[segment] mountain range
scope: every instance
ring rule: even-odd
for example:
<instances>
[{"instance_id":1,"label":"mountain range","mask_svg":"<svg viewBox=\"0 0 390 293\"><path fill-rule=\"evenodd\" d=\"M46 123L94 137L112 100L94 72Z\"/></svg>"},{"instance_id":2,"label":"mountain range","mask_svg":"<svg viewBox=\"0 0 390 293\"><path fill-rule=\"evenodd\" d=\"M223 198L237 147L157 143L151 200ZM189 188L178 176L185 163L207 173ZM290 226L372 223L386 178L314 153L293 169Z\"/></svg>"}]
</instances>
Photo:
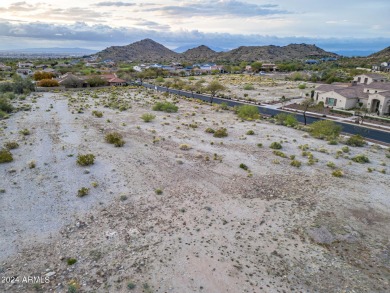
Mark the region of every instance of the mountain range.
<instances>
[{"instance_id":1,"label":"mountain range","mask_svg":"<svg viewBox=\"0 0 390 293\"><path fill-rule=\"evenodd\" d=\"M248 62L258 61L269 62L281 61L302 60L310 58L325 57L338 57L336 53L328 52L314 45L302 44L292 44L285 46L242 46L232 50L224 52L217 52L204 45L189 49L182 53L177 53L150 39L146 39L124 46L113 46L105 49L97 53L97 56L104 60L109 59L114 61L147 62L157 62L161 63L178 62L235 62L245 61Z\"/></svg>"}]
</instances>

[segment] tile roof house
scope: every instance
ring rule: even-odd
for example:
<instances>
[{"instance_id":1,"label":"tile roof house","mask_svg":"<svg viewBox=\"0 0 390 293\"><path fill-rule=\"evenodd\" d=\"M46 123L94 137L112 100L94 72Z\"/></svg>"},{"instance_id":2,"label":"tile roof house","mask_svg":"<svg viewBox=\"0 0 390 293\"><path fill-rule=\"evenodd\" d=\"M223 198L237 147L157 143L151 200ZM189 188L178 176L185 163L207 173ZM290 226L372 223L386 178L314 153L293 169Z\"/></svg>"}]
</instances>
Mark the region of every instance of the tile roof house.
<instances>
[{"instance_id":1,"label":"tile roof house","mask_svg":"<svg viewBox=\"0 0 390 293\"><path fill-rule=\"evenodd\" d=\"M386 82L386 79L382 75L374 74L363 74L355 77L353 82L349 85L336 85L332 84L328 85L321 85L316 88L314 97L315 103L323 102L325 106L337 109L342 109L346 110L356 108L361 105L367 108L369 112L378 114L379 115L390 115L390 82Z\"/></svg>"},{"instance_id":2,"label":"tile roof house","mask_svg":"<svg viewBox=\"0 0 390 293\"><path fill-rule=\"evenodd\" d=\"M118 78L116 74L114 73L110 74L102 75L100 76L107 81L110 86L123 86L127 85L127 82L125 80Z\"/></svg>"}]
</instances>

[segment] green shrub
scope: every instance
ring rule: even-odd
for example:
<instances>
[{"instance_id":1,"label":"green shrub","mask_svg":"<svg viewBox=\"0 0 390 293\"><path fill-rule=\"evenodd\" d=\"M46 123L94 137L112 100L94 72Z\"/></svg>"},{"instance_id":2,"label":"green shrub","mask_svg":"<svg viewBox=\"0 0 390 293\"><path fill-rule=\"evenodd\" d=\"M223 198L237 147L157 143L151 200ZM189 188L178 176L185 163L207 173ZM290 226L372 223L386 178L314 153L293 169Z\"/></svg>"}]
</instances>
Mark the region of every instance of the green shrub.
<instances>
[{"instance_id":1,"label":"green shrub","mask_svg":"<svg viewBox=\"0 0 390 293\"><path fill-rule=\"evenodd\" d=\"M6 113L11 113L14 109L14 108L8 98L3 95L4 96L0 96L0 111L2 111Z\"/></svg>"},{"instance_id":2,"label":"green shrub","mask_svg":"<svg viewBox=\"0 0 390 293\"><path fill-rule=\"evenodd\" d=\"M94 110L93 112L92 110L92 115L98 118L99 118L103 117L103 112Z\"/></svg>"},{"instance_id":3,"label":"green shrub","mask_svg":"<svg viewBox=\"0 0 390 293\"><path fill-rule=\"evenodd\" d=\"M228 136L227 129L225 128L221 128L217 130L216 130L213 135L215 137L219 138L226 137Z\"/></svg>"},{"instance_id":4,"label":"green shrub","mask_svg":"<svg viewBox=\"0 0 390 293\"><path fill-rule=\"evenodd\" d=\"M257 146L257 147L262 148L263 146L263 144L262 143L258 143Z\"/></svg>"},{"instance_id":5,"label":"green shrub","mask_svg":"<svg viewBox=\"0 0 390 293\"><path fill-rule=\"evenodd\" d=\"M248 166L242 163L239 165L240 168L244 170L248 170Z\"/></svg>"},{"instance_id":6,"label":"green shrub","mask_svg":"<svg viewBox=\"0 0 390 293\"><path fill-rule=\"evenodd\" d=\"M278 142L272 142L270 146L271 149L282 149L282 145Z\"/></svg>"},{"instance_id":7,"label":"green shrub","mask_svg":"<svg viewBox=\"0 0 390 293\"><path fill-rule=\"evenodd\" d=\"M287 156L282 152L278 150L274 150L273 153L274 154L281 157L286 158Z\"/></svg>"},{"instance_id":8,"label":"green shrub","mask_svg":"<svg viewBox=\"0 0 390 293\"><path fill-rule=\"evenodd\" d=\"M341 126L337 125L335 122L328 120L321 120L311 124L309 128L309 131L312 136L317 138L330 140L334 139L338 137L342 129Z\"/></svg>"},{"instance_id":9,"label":"green shrub","mask_svg":"<svg viewBox=\"0 0 390 293\"><path fill-rule=\"evenodd\" d=\"M327 166L333 169L336 167L335 163L333 162L327 162Z\"/></svg>"},{"instance_id":10,"label":"green shrub","mask_svg":"<svg viewBox=\"0 0 390 293\"><path fill-rule=\"evenodd\" d=\"M208 128L204 131L207 133L215 133L215 130L211 128Z\"/></svg>"},{"instance_id":11,"label":"green shrub","mask_svg":"<svg viewBox=\"0 0 390 293\"><path fill-rule=\"evenodd\" d=\"M293 127L297 125L298 125L298 121L294 115L285 113L280 113L275 116L276 121L281 124L286 126L290 126Z\"/></svg>"},{"instance_id":12,"label":"green shrub","mask_svg":"<svg viewBox=\"0 0 390 293\"><path fill-rule=\"evenodd\" d=\"M18 148L19 146L19 144L15 141L8 141L10 142L6 142L4 145L5 148L9 150Z\"/></svg>"},{"instance_id":13,"label":"green shrub","mask_svg":"<svg viewBox=\"0 0 390 293\"><path fill-rule=\"evenodd\" d=\"M345 143L350 146L357 147L361 147L365 145L365 141L361 135L357 134L358 135L354 135L348 138Z\"/></svg>"},{"instance_id":14,"label":"green shrub","mask_svg":"<svg viewBox=\"0 0 390 293\"><path fill-rule=\"evenodd\" d=\"M180 144L179 149L184 150L190 150L191 148L191 146L187 144Z\"/></svg>"},{"instance_id":15,"label":"green shrub","mask_svg":"<svg viewBox=\"0 0 390 293\"><path fill-rule=\"evenodd\" d=\"M178 107L175 105L169 102L157 102L153 107L152 109L155 111L161 111L169 113L173 113L178 111Z\"/></svg>"},{"instance_id":16,"label":"green shrub","mask_svg":"<svg viewBox=\"0 0 390 293\"><path fill-rule=\"evenodd\" d=\"M252 130L248 130L246 133L246 135L253 135L256 133Z\"/></svg>"},{"instance_id":17,"label":"green shrub","mask_svg":"<svg viewBox=\"0 0 390 293\"><path fill-rule=\"evenodd\" d=\"M25 136L30 135L30 131L29 130L25 128L25 129L19 131L20 134L25 135Z\"/></svg>"},{"instance_id":18,"label":"green shrub","mask_svg":"<svg viewBox=\"0 0 390 293\"><path fill-rule=\"evenodd\" d=\"M253 120L261 118L257 107L256 106L248 105L242 105L244 106L239 106L236 110L237 116L244 120Z\"/></svg>"},{"instance_id":19,"label":"green shrub","mask_svg":"<svg viewBox=\"0 0 390 293\"><path fill-rule=\"evenodd\" d=\"M349 153L350 150L348 146L343 146L341 150L343 151L341 152L348 153Z\"/></svg>"},{"instance_id":20,"label":"green shrub","mask_svg":"<svg viewBox=\"0 0 390 293\"><path fill-rule=\"evenodd\" d=\"M363 155L364 154L359 154L352 158L352 161L359 163L368 163L370 162L367 156Z\"/></svg>"},{"instance_id":21,"label":"green shrub","mask_svg":"<svg viewBox=\"0 0 390 293\"><path fill-rule=\"evenodd\" d=\"M156 116L150 113L144 113L141 117L141 119L145 122L149 122L155 119Z\"/></svg>"},{"instance_id":22,"label":"green shrub","mask_svg":"<svg viewBox=\"0 0 390 293\"><path fill-rule=\"evenodd\" d=\"M332 172L332 176L337 177L343 177L344 175L344 174L342 170L338 169L339 170L335 170Z\"/></svg>"},{"instance_id":23,"label":"green shrub","mask_svg":"<svg viewBox=\"0 0 390 293\"><path fill-rule=\"evenodd\" d=\"M81 166L86 166L94 164L94 162L95 156L92 154L88 154L84 155L78 155L77 160L77 164Z\"/></svg>"},{"instance_id":24,"label":"green shrub","mask_svg":"<svg viewBox=\"0 0 390 293\"><path fill-rule=\"evenodd\" d=\"M122 147L125 143L123 139L123 137L120 133L116 132L113 132L106 134L105 139L107 143L113 144L117 147Z\"/></svg>"},{"instance_id":25,"label":"green shrub","mask_svg":"<svg viewBox=\"0 0 390 293\"><path fill-rule=\"evenodd\" d=\"M301 162L297 160L292 160L290 163L290 165L298 168L301 166Z\"/></svg>"},{"instance_id":26,"label":"green shrub","mask_svg":"<svg viewBox=\"0 0 390 293\"><path fill-rule=\"evenodd\" d=\"M254 90L254 86L251 84L247 84L245 85L244 85L243 89L246 90Z\"/></svg>"},{"instance_id":27,"label":"green shrub","mask_svg":"<svg viewBox=\"0 0 390 293\"><path fill-rule=\"evenodd\" d=\"M136 286L133 282L129 282L127 285L127 288L131 290L136 288Z\"/></svg>"},{"instance_id":28,"label":"green shrub","mask_svg":"<svg viewBox=\"0 0 390 293\"><path fill-rule=\"evenodd\" d=\"M162 189L156 189L155 192L157 195L161 195L163 193Z\"/></svg>"},{"instance_id":29,"label":"green shrub","mask_svg":"<svg viewBox=\"0 0 390 293\"><path fill-rule=\"evenodd\" d=\"M73 258L69 258L68 257L67 262L68 265L72 265L75 264L77 261L77 259Z\"/></svg>"},{"instance_id":30,"label":"green shrub","mask_svg":"<svg viewBox=\"0 0 390 293\"><path fill-rule=\"evenodd\" d=\"M11 152L7 149L0 149L0 163L5 163L13 161L13 157Z\"/></svg>"},{"instance_id":31,"label":"green shrub","mask_svg":"<svg viewBox=\"0 0 390 293\"><path fill-rule=\"evenodd\" d=\"M82 187L82 188L78 190L77 196L79 197L83 197L89 194L89 188L85 187Z\"/></svg>"},{"instance_id":32,"label":"green shrub","mask_svg":"<svg viewBox=\"0 0 390 293\"><path fill-rule=\"evenodd\" d=\"M300 89L305 89L306 88L306 84L301 84L297 87Z\"/></svg>"},{"instance_id":33,"label":"green shrub","mask_svg":"<svg viewBox=\"0 0 390 293\"><path fill-rule=\"evenodd\" d=\"M337 145L338 143L338 141L333 139L331 140L329 140L328 144L331 145Z\"/></svg>"}]
</instances>

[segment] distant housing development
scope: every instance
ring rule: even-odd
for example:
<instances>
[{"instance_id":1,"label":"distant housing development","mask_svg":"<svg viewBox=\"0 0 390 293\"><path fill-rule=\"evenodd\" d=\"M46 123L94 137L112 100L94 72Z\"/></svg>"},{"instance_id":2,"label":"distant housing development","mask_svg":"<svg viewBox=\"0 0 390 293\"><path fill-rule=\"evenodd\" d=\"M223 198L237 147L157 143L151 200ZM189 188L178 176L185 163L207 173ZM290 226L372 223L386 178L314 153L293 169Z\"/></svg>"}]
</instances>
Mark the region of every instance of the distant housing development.
<instances>
[{"instance_id":1,"label":"distant housing development","mask_svg":"<svg viewBox=\"0 0 390 293\"><path fill-rule=\"evenodd\" d=\"M322 85L317 88L315 92L315 101L318 103L323 102L325 106L331 107L337 109L341 109L346 110L356 108L367 108L368 112L380 115L390 115L390 83L383 75L372 73L355 76L351 84L345 85L347 84L338 85L340 84Z\"/></svg>"}]
</instances>

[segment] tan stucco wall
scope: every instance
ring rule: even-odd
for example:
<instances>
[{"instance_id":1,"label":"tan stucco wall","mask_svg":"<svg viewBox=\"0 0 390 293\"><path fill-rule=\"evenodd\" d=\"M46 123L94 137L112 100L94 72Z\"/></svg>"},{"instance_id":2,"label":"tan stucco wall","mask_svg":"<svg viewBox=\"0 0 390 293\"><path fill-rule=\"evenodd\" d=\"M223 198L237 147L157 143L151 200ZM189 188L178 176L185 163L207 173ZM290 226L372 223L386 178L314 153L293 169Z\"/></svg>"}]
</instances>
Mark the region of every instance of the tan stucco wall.
<instances>
[{"instance_id":1,"label":"tan stucco wall","mask_svg":"<svg viewBox=\"0 0 390 293\"><path fill-rule=\"evenodd\" d=\"M328 92L324 93L319 93L317 103L321 101L323 101L325 106L329 106L326 103L326 98L330 98L337 99L336 107L335 105L334 108L337 109L350 109L356 107L357 102L357 98L348 99L333 91Z\"/></svg>"},{"instance_id":2,"label":"tan stucco wall","mask_svg":"<svg viewBox=\"0 0 390 293\"><path fill-rule=\"evenodd\" d=\"M390 97L385 97L381 95L378 93L379 94L374 94L370 95L368 101L367 106L370 112L373 109L371 109L373 102L373 100L378 100L380 101L379 108L379 115L381 115L389 113Z\"/></svg>"}]
</instances>

